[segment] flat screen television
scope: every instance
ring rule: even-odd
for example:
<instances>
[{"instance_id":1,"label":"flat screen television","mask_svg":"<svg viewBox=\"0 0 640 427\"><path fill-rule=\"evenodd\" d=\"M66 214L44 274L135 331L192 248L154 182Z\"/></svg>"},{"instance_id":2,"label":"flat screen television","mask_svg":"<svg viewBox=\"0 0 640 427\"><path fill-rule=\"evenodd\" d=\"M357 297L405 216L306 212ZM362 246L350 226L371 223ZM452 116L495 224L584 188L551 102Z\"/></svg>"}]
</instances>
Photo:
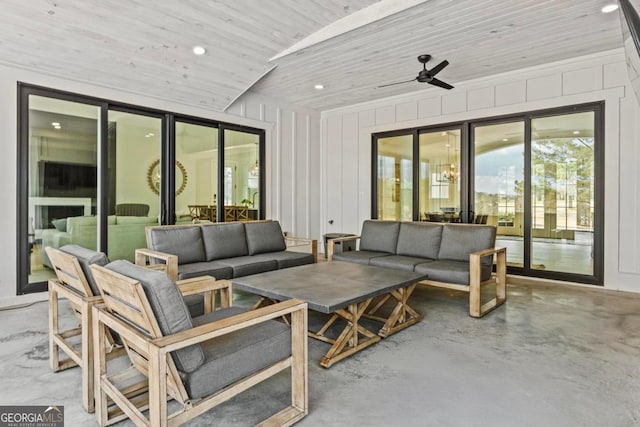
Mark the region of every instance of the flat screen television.
<instances>
[{"instance_id":1,"label":"flat screen television","mask_svg":"<svg viewBox=\"0 0 640 427\"><path fill-rule=\"evenodd\" d=\"M629 0L620 0L621 11L620 15L623 39L628 75L638 103L640 105L640 18L637 11Z\"/></svg>"},{"instance_id":2,"label":"flat screen television","mask_svg":"<svg viewBox=\"0 0 640 427\"><path fill-rule=\"evenodd\" d=\"M43 197L78 197L97 198L97 167L94 165L90 165L45 161L39 161L39 172L41 193Z\"/></svg>"}]
</instances>

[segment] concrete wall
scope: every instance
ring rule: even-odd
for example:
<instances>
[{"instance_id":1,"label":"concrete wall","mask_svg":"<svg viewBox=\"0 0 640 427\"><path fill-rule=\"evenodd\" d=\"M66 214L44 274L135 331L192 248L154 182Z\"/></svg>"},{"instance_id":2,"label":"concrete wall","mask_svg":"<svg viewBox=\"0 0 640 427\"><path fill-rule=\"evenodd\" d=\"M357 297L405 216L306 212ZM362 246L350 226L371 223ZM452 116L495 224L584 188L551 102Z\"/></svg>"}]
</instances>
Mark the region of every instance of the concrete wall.
<instances>
[{"instance_id":1,"label":"concrete wall","mask_svg":"<svg viewBox=\"0 0 640 427\"><path fill-rule=\"evenodd\" d=\"M468 82L457 82L455 90L447 91L435 88L400 96L323 112L321 122L322 129L321 148L321 232L359 232L363 220L371 216L371 133L461 121L605 100L605 287L640 292L640 182L638 168L640 157L638 119L639 108L627 76L624 54L622 49L536 67Z\"/></svg>"},{"instance_id":2,"label":"concrete wall","mask_svg":"<svg viewBox=\"0 0 640 427\"><path fill-rule=\"evenodd\" d=\"M266 130L267 170L266 187L270 197L266 201L266 217L280 220L283 228L292 235L319 236L318 193L319 167L309 159L319 158L319 129L320 113L295 107L251 94L246 95L226 114L215 112L165 99L161 99L66 79L18 68L0 66L0 127L0 143L3 154L0 158L0 198L6 206L0 232L6 244L0 262L0 307L46 298L46 293L16 297L16 277L17 254L15 249L16 235L17 177L17 81L105 99L215 120L234 123ZM146 187L146 167L138 178L145 180L139 184Z\"/></svg>"}]
</instances>

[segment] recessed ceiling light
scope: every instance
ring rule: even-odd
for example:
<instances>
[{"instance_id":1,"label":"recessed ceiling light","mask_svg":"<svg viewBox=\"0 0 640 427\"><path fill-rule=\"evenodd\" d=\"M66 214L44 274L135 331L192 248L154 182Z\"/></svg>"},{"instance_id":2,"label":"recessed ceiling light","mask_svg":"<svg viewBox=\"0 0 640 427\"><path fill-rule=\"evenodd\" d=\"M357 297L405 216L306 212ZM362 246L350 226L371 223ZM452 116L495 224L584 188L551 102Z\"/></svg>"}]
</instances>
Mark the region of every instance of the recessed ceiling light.
<instances>
[{"instance_id":1,"label":"recessed ceiling light","mask_svg":"<svg viewBox=\"0 0 640 427\"><path fill-rule=\"evenodd\" d=\"M576 135L580 134L580 131L576 130L572 132L574 133L572 134Z\"/></svg>"},{"instance_id":2,"label":"recessed ceiling light","mask_svg":"<svg viewBox=\"0 0 640 427\"><path fill-rule=\"evenodd\" d=\"M320 90L324 89L324 85L322 84L315 84L314 87L316 90Z\"/></svg>"},{"instance_id":3,"label":"recessed ceiling light","mask_svg":"<svg viewBox=\"0 0 640 427\"><path fill-rule=\"evenodd\" d=\"M504 142L506 142L510 139L506 138L503 138L502 141Z\"/></svg>"},{"instance_id":4,"label":"recessed ceiling light","mask_svg":"<svg viewBox=\"0 0 640 427\"><path fill-rule=\"evenodd\" d=\"M58 122L52 122L51 125L55 127L56 126L60 126L60 123Z\"/></svg>"},{"instance_id":5,"label":"recessed ceiling light","mask_svg":"<svg viewBox=\"0 0 640 427\"><path fill-rule=\"evenodd\" d=\"M151 138L150 137L154 136L154 133L148 133L144 136L147 138Z\"/></svg>"},{"instance_id":6,"label":"recessed ceiling light","mask_svg":"<svg viewBox=\"0 0 640 427\"><path fill-rule=\"evenodd\" d=\"M195 55L203 55L206 53L206 49L204 47L200 46L194 46L192 50Z\"/></svg>"},{"instance_id":7,"label":"recessed ceiling light","mask_svg":"<svg viewBox=\"0 0 640 427\"><path fill-rule=\"evenodd\" d=\"M618 9L618 5L616 4L607 4L609 5L605 5L601 10L602 13L609 13L614 11Z\"/></svg>"}]
</instances>

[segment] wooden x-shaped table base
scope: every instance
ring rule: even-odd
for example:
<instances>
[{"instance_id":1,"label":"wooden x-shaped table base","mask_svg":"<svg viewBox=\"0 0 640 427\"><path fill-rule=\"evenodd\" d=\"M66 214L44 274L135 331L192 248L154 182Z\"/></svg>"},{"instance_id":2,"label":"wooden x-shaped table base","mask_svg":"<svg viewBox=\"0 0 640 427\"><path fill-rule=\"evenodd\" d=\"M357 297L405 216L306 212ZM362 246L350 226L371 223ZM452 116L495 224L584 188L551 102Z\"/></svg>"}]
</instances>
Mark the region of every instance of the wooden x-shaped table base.
<instances>
[{"instance_id":1,"label":"wooden x-shaped table base","mask_svg":"<svg viewBox=\"0 0 640 427\"><path fill-rule=\"evenodd\" d=\"M395 333L422 320L422 316L408 305L408 300L417 285L413 284L407 287L394 290L376 299L376 303L367 311L374 298L369 298L358 303L350 304L347 308L337 309L318 331L308 331L309 336L332 345L320 362L321 366L328 368L339 361L361 350L378 342L383 338ZM347 322L344 328L336 339L324 335L338 319L343 319ZM376 334L359 323L361 318L374 320L383 323L382 328ZM380 313L381 309L390 299L396 300L395 306L387 317ZM255 309L276 302L272 298L263 297L252 307Z\"/></svg>"}]
</instances>

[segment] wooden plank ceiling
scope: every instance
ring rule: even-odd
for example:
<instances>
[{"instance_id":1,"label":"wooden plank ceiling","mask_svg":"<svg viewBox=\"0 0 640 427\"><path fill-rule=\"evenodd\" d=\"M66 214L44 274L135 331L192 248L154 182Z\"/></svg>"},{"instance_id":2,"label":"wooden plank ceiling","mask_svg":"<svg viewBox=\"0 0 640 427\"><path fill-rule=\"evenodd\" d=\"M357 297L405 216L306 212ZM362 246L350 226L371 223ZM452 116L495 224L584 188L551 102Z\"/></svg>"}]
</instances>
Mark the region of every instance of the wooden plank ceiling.
<instances>
[{"instance_id":1,"label":"wooden plank ceiling","mask_svg":"<svg viewBox=\"0 0 640 427\"><path fill-rule=\"evenodd\" d=\"M446 58L451 63L437 77L453 85L476 78L615 48L622 47L619 13L602 14L600 10L608 0L454 0L404 1L408 8L359 27L343 26L341 33L273 60L269 60L309 36L354 13L366 16L366 11L398 0L229 0L217 1L191 0L150 2L142 0L4 0L0 20L0 62L50 74L220 111L247 89L292 103L323 110L432 87L414 82L377 89L377 85L413 79L422 67L415 58L422 53L434 55L428 69ZM207 55L196 57L190 51L195 44L206 47ZM312 87L321 82L326 88L319 92ZM261 78L275 64L276 69Z\"/></svg>"}]
</instances>

